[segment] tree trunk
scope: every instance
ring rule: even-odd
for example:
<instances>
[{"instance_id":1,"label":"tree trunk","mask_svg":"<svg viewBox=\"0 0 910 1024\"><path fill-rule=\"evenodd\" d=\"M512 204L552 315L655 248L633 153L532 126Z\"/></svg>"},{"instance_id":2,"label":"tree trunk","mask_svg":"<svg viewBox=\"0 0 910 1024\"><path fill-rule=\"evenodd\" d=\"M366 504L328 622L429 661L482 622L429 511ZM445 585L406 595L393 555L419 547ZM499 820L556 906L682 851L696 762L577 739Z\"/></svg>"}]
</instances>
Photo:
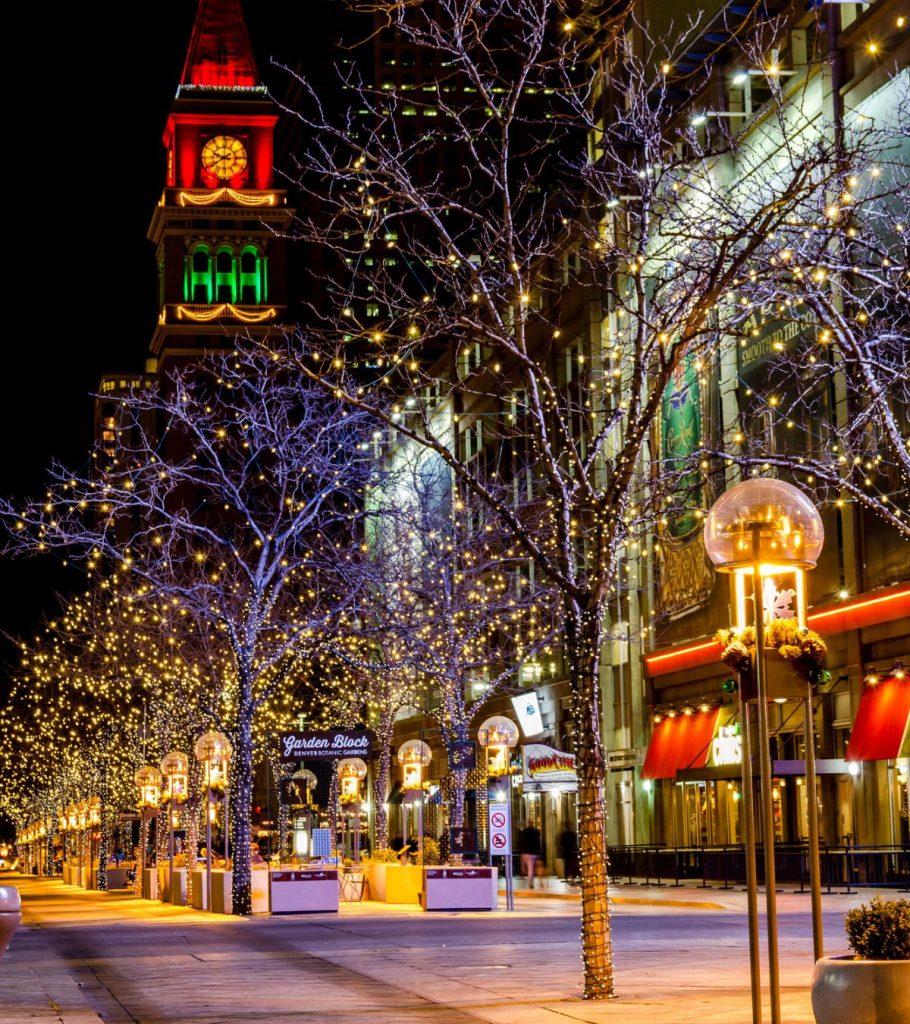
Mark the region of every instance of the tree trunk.
<instances>
[{"instance_id":1,"label":"tree trunk","mask_svg":"<svg viewBox=\"0 0 910 1024\"><path fill-rule=\"evenodd\" d=\"M380 718L378 733L379 745L378 765L373 784L373 796L375 811L375 828L374 845L376 849L388 849L388 812L386 802L388 797L393 729L391 712L383 711Z\"/></svg>"},{"instance_id":2,"label":"tree trunk","mask_svg":"<svg viewBox=\"0 0 910 1024\"><path fill-rule=\"evenodd\" d=\"M339 785L337 771L338 760L333 760L328 799L327 817L331 834L331 844L333 852L338 853L338 838L339 808L338 804L339 796Z\"/></svg>"},{"instance_id":3,"label":"tree trunk","mask_svg":"<svg viewBox=\"0 0 910 1024\"><path fill-rule=\"evenodd\" d=\"M189 765L189 781L186 806L184 810L185 818L186 839L185 850L187 870L187 885L191 884L191 877L189 873L195 868L199 851L199 815L201 774L200 763L192 756Z\"/></svg>"},{"instance_id":4,"label":"tree trunk","mask_svg":"<svg viewBox=\"0 0 910 1024\"><path fill-rule=\"evenodd\" d=\"M608 865L604 784L605 778L605 762L600 730L599 658L601 635L601 616L599 611L583 611L573 608L567 613L566 632L566 651L569 661L574 715L578 781L577 799L580 866L582 885L582 953L584 968L584 998L603 999L614 996L614 984L610 913L608 901Z\"/></svg>"},{"instance_id":5,"label":"tree trunk","mask_svg":"<svg viewBox=\"0 0 910 1024\"><path fill-rule=\"evenodd\" d=\"M251 827L253 768L252 710L248 698L241 701L233 756L235 768L233 783L230 792L231 826L231 851L233 863L232 892L233 915L246 916L252 914L251 839Z\"/></svg>"},{"instance_id":6,"label":"tree trunk","mask_svg":"<svg viewBox=\"0 0 910 1024\"><path fill-rule=\"evenodd\" d=\"M99 829L100 835L98 847L98 864L97 889L101 891L107 891L107 863L110 845L111 810L109 806L108 780L106 758L102 757L99 773ZM89 869L91 873L91 862Z\"/></svg>"}]
</instances>

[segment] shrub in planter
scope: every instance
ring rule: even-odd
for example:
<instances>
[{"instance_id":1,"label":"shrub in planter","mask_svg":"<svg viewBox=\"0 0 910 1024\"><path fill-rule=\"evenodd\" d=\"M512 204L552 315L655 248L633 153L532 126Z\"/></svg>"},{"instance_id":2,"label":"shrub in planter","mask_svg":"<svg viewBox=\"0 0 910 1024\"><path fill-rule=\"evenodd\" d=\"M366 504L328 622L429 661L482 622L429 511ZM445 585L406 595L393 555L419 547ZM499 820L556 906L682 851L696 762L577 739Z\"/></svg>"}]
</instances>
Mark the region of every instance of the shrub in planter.
<instances>
[{"instance_id":1,"label":"shrub in planter","mask_svg":"<svg viewBox=\"0 0 910 1024\"><path fill-rule=\"evenodd\" d=\"M850 946L863 960L910 960L910 899L888 901L876 896L870 903L862 905L845 914L845 928Z\"/></svg>"},{"instance_id":2,"label":"shrub in planter","mask_svg":"<svg viewBox=\"0 0 910 1024\"><path fill-rule=\"evenodd\" d=\"M399 852L388 848L377 848L368 856L363 859L376 863L397 863L399 859Z\"/></svg>"},{"instance_id":3,"label":"shrub in planter","mask_svg":"<svg viewBox=\"0 0 910 1024\"><path fill-rule=\"evenodd\" d=\"M890 901L877 897L845 915L845 926L849 944L857 956L822 958L816 964L812 980L812 1005L817 1024L906 1024L910 1019L910 900L903 899Z\"/></svg>"}]
</instances>

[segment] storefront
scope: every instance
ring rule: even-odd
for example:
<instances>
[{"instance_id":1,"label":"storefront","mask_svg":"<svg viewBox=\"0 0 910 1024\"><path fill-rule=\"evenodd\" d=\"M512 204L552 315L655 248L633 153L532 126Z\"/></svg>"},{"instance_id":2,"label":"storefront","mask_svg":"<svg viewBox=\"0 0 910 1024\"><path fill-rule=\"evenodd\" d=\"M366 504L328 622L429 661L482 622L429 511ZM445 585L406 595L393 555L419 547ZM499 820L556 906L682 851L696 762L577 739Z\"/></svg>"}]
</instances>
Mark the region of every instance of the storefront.
<instances>
[{"instance_id":1,"label":"storefront","mask_svg":"<svg viewBox=\"0 0 910 1024\"><path fill-rule=\"evenodd\" d=\"M549 874L556 874L562 877L575 877L577 867L573 862L573 849L577 848L577 780L575 755L542 743L529 743L522 746L522 794L519 820L538 829L541 836L541 851Z\"/></svg>"}]
</instances>

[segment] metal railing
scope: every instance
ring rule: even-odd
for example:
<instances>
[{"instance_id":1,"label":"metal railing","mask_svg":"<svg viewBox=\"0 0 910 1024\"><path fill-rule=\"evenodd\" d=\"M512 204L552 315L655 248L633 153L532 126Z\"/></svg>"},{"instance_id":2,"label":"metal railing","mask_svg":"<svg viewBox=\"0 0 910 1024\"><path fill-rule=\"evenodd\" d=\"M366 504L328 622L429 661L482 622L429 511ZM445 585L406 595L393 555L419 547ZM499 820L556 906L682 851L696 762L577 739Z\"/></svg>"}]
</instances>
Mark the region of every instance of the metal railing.
<instances>
[{"instance_id":1,"label":"metal railing","mask_svg":"<svg viewBox=\"0 0 910 1024\"><path fill-rule=\"evenodd\" d=\"M743 845L701 846L678 847L655 844L611 847L610 852L610 878L614 883L625 882L636 884L677 886L696 884L702 887L730 888L745 885L745 854ZM894 888L910 892L910 845L822 846L820 852L820 880L824 892L849 892L868 887ZM808 844L775 844L776 883L798 886L798 891L808 891L809 877ZM764 866L760 846L757 867L759 884L764 881Z\"/></svg>"}]
</instances>

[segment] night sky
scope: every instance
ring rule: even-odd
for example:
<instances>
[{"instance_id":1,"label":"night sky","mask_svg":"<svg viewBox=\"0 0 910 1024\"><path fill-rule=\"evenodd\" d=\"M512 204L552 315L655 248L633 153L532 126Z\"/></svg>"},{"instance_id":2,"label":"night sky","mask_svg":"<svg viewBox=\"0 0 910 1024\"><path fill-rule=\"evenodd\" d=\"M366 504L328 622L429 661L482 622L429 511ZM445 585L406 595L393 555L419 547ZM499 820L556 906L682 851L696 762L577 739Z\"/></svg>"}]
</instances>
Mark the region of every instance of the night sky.
<instances>
[{"instance_id":1,"label":"night sky","mask_svg":"<svg viewBox=\"0 0 910 1024\"><path fill-rule=\"evenodd\" d=\"M16 286L6 291L7 310L17 310L18 331L8 327L5 342L5 401L0 402L4 447L0 492L13 497L40 494L52 457L77 470L86 466L91 437L92 395L103 372L142 370L155 320L156 276L152 244L144 236L164 185L165 153L160 139L185 59L196 8L195 0L159 0L154 4L131 6L116 49L109 42L117 33L115 6L60 5L52 11L40 5L17 9L17 36L9 36L13 48L21 44L31 52L29 76L8 83L7 213L14 221L6 237L8 270ZM292 65L301 63L323 78L342 24L340 0L248 0L243 5L262 77L278 97L288 88L288 75L269 65L272 57ZM0 557L0 630L13 636L30 636L55 609L54 591L68 585L49 557L16 562ZM0 647L0 701L7 686L7 667L15 658L14 648L4 641Z\"/></svg>"}]
</instances>

